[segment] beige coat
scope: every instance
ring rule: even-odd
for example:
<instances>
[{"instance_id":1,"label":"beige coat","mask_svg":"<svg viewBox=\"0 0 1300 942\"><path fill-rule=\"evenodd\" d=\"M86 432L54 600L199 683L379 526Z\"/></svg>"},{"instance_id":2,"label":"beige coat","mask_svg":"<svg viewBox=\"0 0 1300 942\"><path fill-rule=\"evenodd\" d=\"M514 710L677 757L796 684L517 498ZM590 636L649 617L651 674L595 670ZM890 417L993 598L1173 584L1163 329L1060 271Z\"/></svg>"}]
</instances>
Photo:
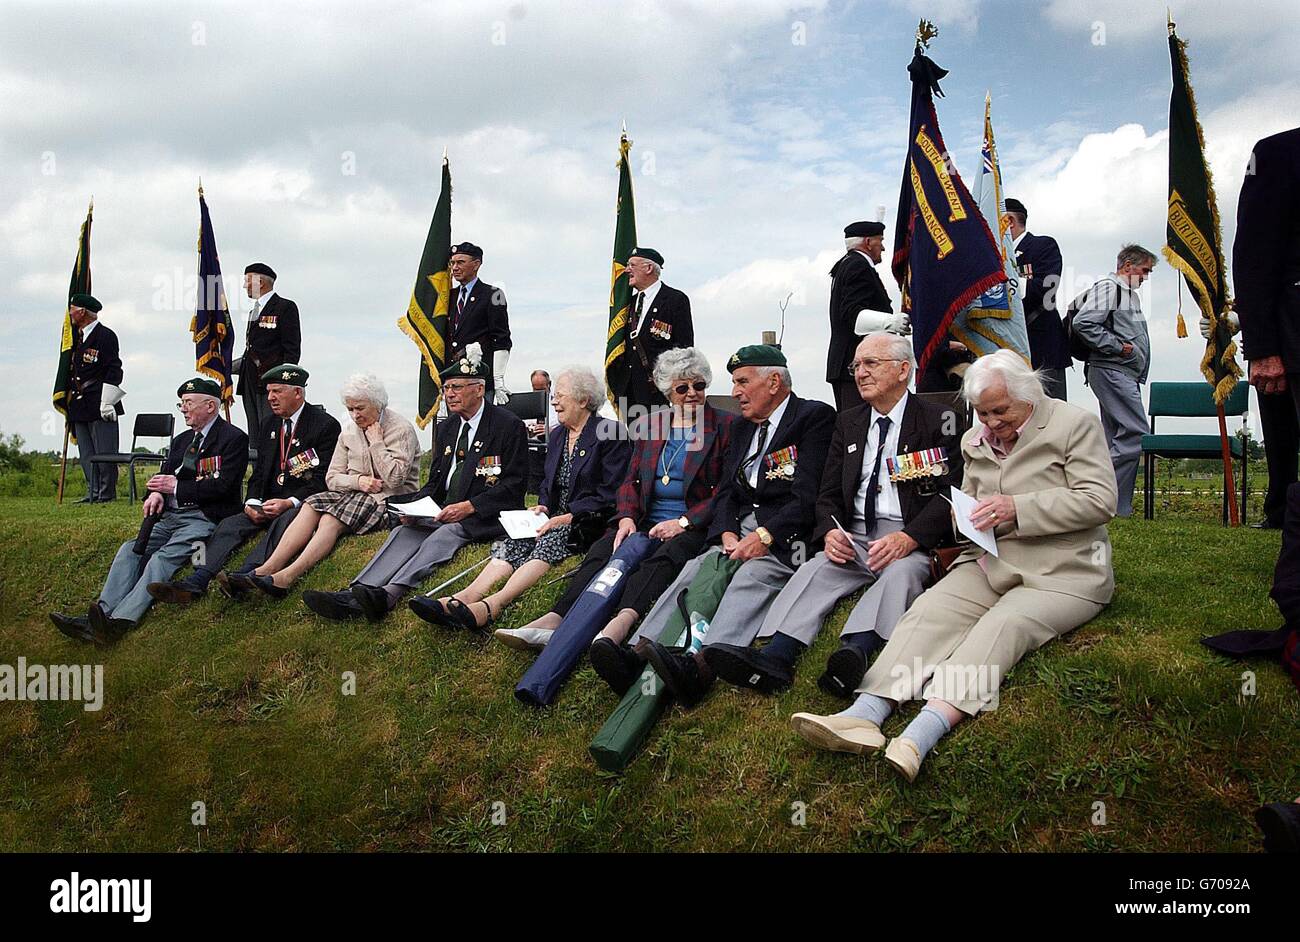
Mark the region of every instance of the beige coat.
<instances>
[{"instance_id":1,"label":"beige coat","mask_svg":"<svg viewBox=\"0 0 1300 942\"><path fill-rule=\"evenodd\" d=\"M961 443L965 466L962 489L977 500L1000 494L1014 497L1017 522L999 524L995 531L1000 556L986 559L991 585L1023 583L1027 587L1065 594L1103 604L1110 602L1114 589L1111 549L1106 526L1115 514L1117 503L1116 479L1101 424L1095 415L1071 404L1047 398L1038 404L1008 457L999 463L986 443L972 444L979 426L967 432ZM958 563L984 555L984 550L970 549L958 559Z\"/></svg>"},{"instance_id":2,"label":"beige coat","mask_svg":"<svg viewBox=\"0 0 1300 942\"><path fill-rule=\"evenodd\" d=\"M392 496L411 493L418 489L420 447L414 425L409 420L387 407L381 415L380 426L383 432L383 442L370 443L364 431L349 421L340 433L335 451L326 475L326 484L329 491L346 492L359 490L358 481L361 476L377 477L383 481L383 489L372 496L382 503Z\"/></svg>"}]
</instances>

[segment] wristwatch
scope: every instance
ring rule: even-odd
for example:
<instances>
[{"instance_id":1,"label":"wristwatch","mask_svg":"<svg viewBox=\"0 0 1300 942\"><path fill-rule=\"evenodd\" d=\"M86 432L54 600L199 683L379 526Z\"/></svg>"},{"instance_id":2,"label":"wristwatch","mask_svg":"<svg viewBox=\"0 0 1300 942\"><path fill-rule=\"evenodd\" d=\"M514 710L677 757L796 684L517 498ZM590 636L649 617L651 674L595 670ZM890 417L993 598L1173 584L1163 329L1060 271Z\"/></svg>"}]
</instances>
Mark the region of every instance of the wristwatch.
<instances>
[{"instance_id":1,"label":"wristwatch","mask_svg":"<svg viewBox=\"0 0 1300 942\"><path fill-rule=\"evenodd\" d=\"M755 530L761 542L766 546L770 547L774 541L772 534L764 527L760 526Z\"/></svg>"},{"instance_id":2,"label":"wristwatch","mask_svg":"<svg viewBox=\"0 0 1300 942\"><path fill-rule=\"evenodd\" d=\"M689 519L686 515L681 515L676 522L685 530L689 530L691 527L691 523Z\"/></svg>"}]
</instances>

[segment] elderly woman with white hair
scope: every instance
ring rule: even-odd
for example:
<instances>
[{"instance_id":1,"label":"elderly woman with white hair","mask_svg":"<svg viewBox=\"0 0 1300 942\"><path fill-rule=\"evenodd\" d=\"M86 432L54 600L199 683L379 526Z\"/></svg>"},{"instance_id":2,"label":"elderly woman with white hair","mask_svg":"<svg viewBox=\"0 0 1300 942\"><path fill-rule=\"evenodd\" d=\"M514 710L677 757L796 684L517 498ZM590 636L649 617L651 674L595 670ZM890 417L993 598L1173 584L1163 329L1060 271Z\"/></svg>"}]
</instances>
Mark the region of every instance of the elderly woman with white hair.
<instances>
[{"instance_id":1,"label":"elderly woman with white hair","mask_svg":"<svg viewBox=\"0 0 1300 942\"><path fill-rule=\"evenodd\" d=\"M539 489L540 502L533 510L549 515L534 538L510 538L494 547L491 560L466 589L435 601L416 599L411 608L423 619L446 627L482 630L491 624L506 606L539 581L552 566L588 547L580 545L587 525L575 529L575 521L593 520L600 529L613 511L617 489L625 474L630 447L625 430L617 422L595 415L605 399L605 386L588 368L570 367L559 374L553 383L552 402L558 424L549 432L544 477ZM505 579L505 584L492 593L493 586Z\"/></svg>"},{"instance_id":2,"label":"elderly woman with white hair","mask_svg":"<svg viewBox=\"0 0 1300 942\"><path fill-rule=\"evenodd\" d=\"M964 492L975 500L970 516L975 529L994 532L997 555L973 546L960 555L947 575L914 602L865 676L849 709L829 717L803 713L792 716L794 731L817 747L862 755L884 748L886 760L912 782L927 752L957 723L995 705L1001 680L1025 654L1089 621L1104 608L1115 592L1107 525L1116 512L1117 490L1106 441L1098 417L1074 405L1046 397L1039 377L1016 352L1002 350L978 359L965 373L962 391L979 421L963 436ZM899 703L924 698L925 706L898 736L887 743L881 729Z\"/></svg>"},{"instance_id":3,"label":"elderly woman with white hair","mask_svg":"<svg viewBox=\"0 0 1300 942\"><path fill-rule=\"evenodd\" d=\"M342 535L371 533L387 524L387 498L414 492L418 487L420 448L413 423L388 407L388 392L377 376L357 373L346 379L339 394L352 421L341 432L325 478L328 490L307 497L266 562L249 572L226 572L223 577L237 598L241 590L256 588L275 598L285 598L291 585L331 552Z\"/></svg>"}]
</instances>

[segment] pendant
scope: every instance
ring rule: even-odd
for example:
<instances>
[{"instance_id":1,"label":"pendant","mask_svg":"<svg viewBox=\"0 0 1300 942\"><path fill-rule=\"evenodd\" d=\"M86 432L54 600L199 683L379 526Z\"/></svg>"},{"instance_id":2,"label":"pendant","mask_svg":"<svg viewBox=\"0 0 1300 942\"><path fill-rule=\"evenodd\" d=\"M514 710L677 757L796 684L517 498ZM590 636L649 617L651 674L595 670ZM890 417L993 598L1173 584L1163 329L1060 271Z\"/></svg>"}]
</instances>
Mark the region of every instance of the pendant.
<instances>
[{"instance_id":1,"label":"pendant","mask_svg":"<svg viewBox=\"0 0 1300 942\"><path fill-rule=\"evenodd\" d=\"M282 472L276 476L276 483L279 485L283 485L285 481L285 474Z\"/></svg>"},{"instance_id":2,"label":"pendant","mask_svg":"<svg viewBox=\"0 0 1300 942\"><path fill-rule=\"evenodd\" d=\"M661 478L662 483L666 486L670 484L670 478L669 474L665 473Z\"/></svg>"}]
</instances>

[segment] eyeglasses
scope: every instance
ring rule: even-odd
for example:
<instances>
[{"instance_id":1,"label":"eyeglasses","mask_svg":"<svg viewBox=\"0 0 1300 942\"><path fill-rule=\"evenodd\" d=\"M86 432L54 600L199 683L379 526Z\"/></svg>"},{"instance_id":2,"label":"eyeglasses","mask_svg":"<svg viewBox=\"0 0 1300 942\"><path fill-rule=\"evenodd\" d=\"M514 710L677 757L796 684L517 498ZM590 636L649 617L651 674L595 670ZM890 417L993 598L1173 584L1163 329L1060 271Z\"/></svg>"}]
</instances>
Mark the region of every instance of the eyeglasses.
<instances>
[{"instance_id":1,"label":"eyeglasses","mask_svg":"<svg viewBox=\"0 0 1300 942\"><path fill-rule=\"evenodd\" d=\"M448 383L443 385L443 390L448 393L460 393L478 384L469 383L455 384Z\"/></svg>"},{"instance_id":2,"label":"eyeglasses","mask_svg":"<svg viewBox=\"0 0 1300 942\"><path fill-rule=\"evenodd\" d=\"M179 411L184 412L188 409L194 409L199 407L203 403L192 401L185 401L183 400L176 403L176 407Z\"/></svg>"},{"instance_id":3,"label":"eyeglasses","mask_svg":"<svg viewBox=\"0 0 1300 942\"><path fill-rule=\"evenodd\" d=\"M905 362L898 358L870 358L862 360L855 360L851 362L848 368L848 372L851 377L861 370L865 372L874 372L880 368L883 363L892 362Z\"/></svg>"},{"instance_id":4,"label":"eyeglasses","mask_svg":"<svg viewBox=\"0 0 1300 942\"><path fill-rule=\"evenodd\" d=\"M702 392L706 390L708 384L703 381L698 380L690 383L684 383L674 386L674 392L678 395L685 395L688 391L692 389L697 392Z\"/></svg>"}]
</instances>

